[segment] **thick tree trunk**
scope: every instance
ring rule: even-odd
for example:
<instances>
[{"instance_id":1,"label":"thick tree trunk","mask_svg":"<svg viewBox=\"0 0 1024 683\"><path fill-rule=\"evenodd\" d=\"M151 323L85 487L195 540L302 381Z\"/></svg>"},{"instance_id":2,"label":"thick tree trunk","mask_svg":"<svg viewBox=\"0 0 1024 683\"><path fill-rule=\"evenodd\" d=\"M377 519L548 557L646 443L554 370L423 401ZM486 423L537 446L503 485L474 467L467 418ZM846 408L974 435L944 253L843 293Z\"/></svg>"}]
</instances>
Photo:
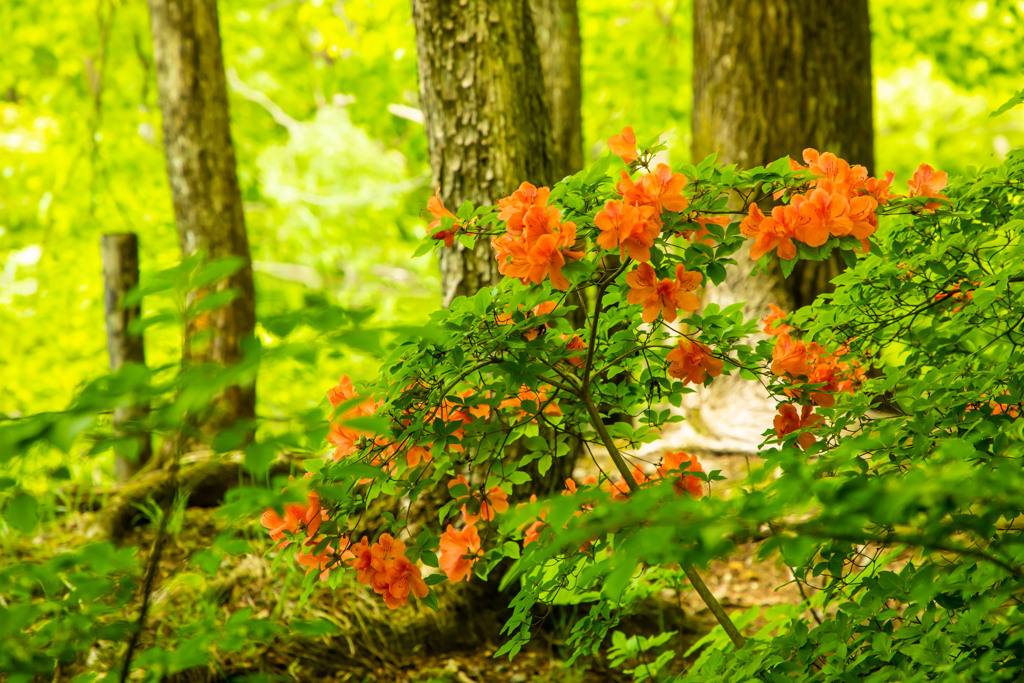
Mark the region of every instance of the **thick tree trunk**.
<instances>
[{"instance_id":1,"label":"thick tree trunk","mask_svg":"<svg viewBox=\"0 0 1024 683\"><path fill-rule=\"evenodd\" d=\"M762 165L788 154L799 161L804 147L834 152L852 163L874 168L873 122L868 1L822 2L815 0L694 0L694 92L692 156L695 161L717 152L719 162L747 167ZM816 294L829 288L828 282L837 271L839 261L825 264L802 264L784 286L771 287L789 306L809 303Z\"/></svg>"},{"instance_id":2,"label":"thick tree trunk","mask_svg":"<svg viewBox=\"0 0 1024 683\"><path fill-rule=\"evenodd\" d=\"M552 127L556 156L555 176L560 179L578 171L583 167L581 69L581 42L577 0L531 0L535 20L536 36L543 73L545 90Z\"/></svg>"},{"instance_id":3,"label":"thick tree trunk","mask_svg":"<svg viewBox=\"0 0 1024 683\"><path fill-rule=\"evenodd\" d=\"M528 0L413 0L413 16L417 36L420 94L420 105L423 110L434 186L440 187L442 201L453 211L466 200L478 205L492 203L515 190L523 180L542 186L556 180L556 161L550 118L545 103L541 65ZM488 243L482 239L471 252L460 247L444 250L441 260L443 301L446 306L457 296L471 294L499 279L496 261Z\"/></svg>"},{"instance_id":4,"label":"thick tree trunk","mask_svg":"<svg viewBox=\"0 0 1024 683\"><path fill-rule=\"evenodd\" d=\"M694 0L694 95L692 157L696 162L715 152L719 162L747 167L765 164L788 154L799 161L806 146L835 153L851 162L873 168L873 123L868 0L829 2L814 0ZM733 270L723 287L708 289L706 300L723 304L746 300L749 313L768 312L768 303L776 303L788 310L811 302L817 294L831 289L830 280L841 270L840 259L818 263L802 262L786 281L777 270L774 277L747 278L752 266L744 251L736 255L741 267ZM737 404L766 403L762 398L734 393L731 382L725 382L700 409L708 427L717 406L736 435L748 427L744 441L758 443L763 419L734 418Z\"/></svg>"},{"instance_id":5,"label":"thick tree trunk","mask_svg":"<svg viewBox=\"0 0 1024 683\"><path fill-rule=\"evenodd\" d=\"M167 165L181 249L184 255L204 252L208 258L241 257L244 265L234 274L204 291L191 293L193 298L230 287L238 294L229 304L188 320L182 360L193 363L236 364L243 358L243 347L253 339L255 320L255 299L251 262L229 125L228 102L219 31L216 0L149 0ZM230 388L219 398L205 423L215 429L243 420L253 420L255 412L255 381Z\"/></svg>"}]
</instances>

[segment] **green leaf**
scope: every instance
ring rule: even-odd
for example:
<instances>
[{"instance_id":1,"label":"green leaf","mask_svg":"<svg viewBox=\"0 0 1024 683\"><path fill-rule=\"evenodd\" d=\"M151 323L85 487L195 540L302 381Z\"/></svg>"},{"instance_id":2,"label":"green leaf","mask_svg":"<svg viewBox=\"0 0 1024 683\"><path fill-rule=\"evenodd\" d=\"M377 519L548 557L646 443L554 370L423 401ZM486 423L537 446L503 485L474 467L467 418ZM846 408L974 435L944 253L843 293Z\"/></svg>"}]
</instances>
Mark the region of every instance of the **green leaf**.
<instances>
[{"instance_id":1,"label":"green leaf","mask_svg":"<svg viewBox=\"0 0 1024 683\"><path fill-rule=\"evenodd\" d=\"M1024 103L1024 89L1021 89L1013 95L990 115L990 117L996 117L1023 103Z\"/></svg>"},{"instance_id":2,"label":"green leaf","mask_svg":"<svg viewBox=\"0 0 1024 683\"><path fill-rule=\"evenodd\" d=\"M7 504L4 510L4 518L11 527L23 533L28 533L34 528L38 521L37 509L38 505L36 498L26 493L22 492L13 497Z\"/></svg>"},{"instance_id":3,"label":"green leaf","mask_svg":"<svg viewBox=\"0 0 1024 683\"><path fill-rule=\"evenodd\" d=\"M794 270L797 262L796 258L792 259L779 259L780 268L783 276L788 278Z\"/></svg>"},{"instance_id":4,"label":"green leaf","mask_svg":"<svg viewBox=\"0 0 1024 683\"><path fill-rule=\"evenodd\" d=\"M340 424L360 430L376 434L385 434L390 432L390 421L385 418L373 416L359 416L340 421Z\"/></svg>"},{"instance_id":5,"label":"green leaf","mask_svg":"<svg viewBox=\"0 0 1024 683\"><path fill-rule=\"evenodd\" d=\"M707 264L705 271L708 278L716 286L724 282L727 276L727 271L722 265L715 261L713 261Z\"/></svg>"},{"instance_id":6,"label":"green leaf","mask_svg":"<svg viewBox=\"0 0 1024 683\"><path fill-rule=\"evenodd\" d=\"M246 259L240 256L226 256L209 261L198 268L191 278L191 287L200 288L208 286L232 275L240 270L246 263Z\"/></svg>"},{"instance_id":7,"label":"green leaf","mask_svg":"<svg viewBox=\"0 0 1024 683\"><path fill-rule=\"evenodd\" d=\"M271 444L263 442L255 442L248 445L245 450L244 468L248 471L257 476L262 476L267 473L276 456L276 448Z\"/></svg>"}]
</instances>

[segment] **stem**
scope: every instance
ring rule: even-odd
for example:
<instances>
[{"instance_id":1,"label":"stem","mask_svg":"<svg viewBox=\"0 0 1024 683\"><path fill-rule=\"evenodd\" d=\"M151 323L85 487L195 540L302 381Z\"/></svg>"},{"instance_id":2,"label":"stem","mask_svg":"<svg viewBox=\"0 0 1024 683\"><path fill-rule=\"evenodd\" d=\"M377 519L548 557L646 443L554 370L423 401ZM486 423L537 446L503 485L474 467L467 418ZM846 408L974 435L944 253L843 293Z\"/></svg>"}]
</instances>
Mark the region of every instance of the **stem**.
<instances>
[{"instance_id":1,"label":"stem","mask_svg":"<svg viewBox=\"0 0 1024 683\"><path fill-rule=\"evenodd\" d=\"M597 331L600 316L604 287L599 285L592 318L590 341L582 385L579 392L579 396L585 407L595 429L613 462L631 491L637 491L639 487L626 462L607 429L589 391ZM692 564L682 563L682 569L697 593L730 638L737 649L744 647L745 640L722 606L710 591Z\"/></svg>"},{"instance_id":2,"label":"stem","mask_svg":"<svg viewBox=\"0 0 1024 683\"><path fill-rule=\"evenodd\" d=\"M682 569L698 594L730 638L737 649L743 648L745 644L744 638L721 605L710 591L692 564L684 562Z\"/></svg>"}]
</instances>

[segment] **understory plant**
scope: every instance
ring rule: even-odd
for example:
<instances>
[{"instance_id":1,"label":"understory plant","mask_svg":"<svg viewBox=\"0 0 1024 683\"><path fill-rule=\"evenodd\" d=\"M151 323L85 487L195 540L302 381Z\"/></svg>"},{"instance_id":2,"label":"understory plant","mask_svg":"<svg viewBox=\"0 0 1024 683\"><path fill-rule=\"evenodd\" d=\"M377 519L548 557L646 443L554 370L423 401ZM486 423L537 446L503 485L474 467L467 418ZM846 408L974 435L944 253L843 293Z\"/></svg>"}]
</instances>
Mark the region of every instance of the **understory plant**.
<instances>
[{"instance_id":1,"label":"understory plant","mask_svg":"<svg viewBox=\"0 0 1024 683\"><path fill-rule=\"evenodd\" d=\"M802 158L744 171L708 160L674 169L656 161L654 144L638 151L631 128L608 140L614 155L548 189L526 183L495 206L446 208L435 195L428 204L432 245L447 250L489 239L504 279L437 312L418 336L395 341L375 382L357 388L345 377L330 392L329 458L308 460L301 501L267 511L261 520L279 546L290 546L312 581L351 572L395 610L416 599L436 609L438 583L493 577L514 588L501 654L515 655L533 634L538 605L570 601L590 606L568 637L575 658L595 652L631 605L658 585L690 583L721 625L694 648L701 652L687 679L730 680L838 677L874 680L1011 680L1023 669L1019 603L1024 554L1020 541L1024 381L1021 372L1024 313L1024 153L1013 151L1000 167L948 185L946 175L922 164L900 196L889 173L878 179L830 154L807 149ZM725 496L706 495L720 476L687 452L666 452L656 461L638 455L679 413L684 396L733 373L762 385L779 406L759 454L764 462ZM824 260L837 250L850 267L836 279L837 290L799 312L701 304L701 292L722 284L744 248L763 266L776 259L787 276L798 260ZM697 568L731 553L739 542L755 542L761 561L786 563L805 598L799 603L730 616L706 587ZM577 457L588 459L598 476L564 480L553 495L527 496L545 475Z\"/></svg>"}]
</instances>

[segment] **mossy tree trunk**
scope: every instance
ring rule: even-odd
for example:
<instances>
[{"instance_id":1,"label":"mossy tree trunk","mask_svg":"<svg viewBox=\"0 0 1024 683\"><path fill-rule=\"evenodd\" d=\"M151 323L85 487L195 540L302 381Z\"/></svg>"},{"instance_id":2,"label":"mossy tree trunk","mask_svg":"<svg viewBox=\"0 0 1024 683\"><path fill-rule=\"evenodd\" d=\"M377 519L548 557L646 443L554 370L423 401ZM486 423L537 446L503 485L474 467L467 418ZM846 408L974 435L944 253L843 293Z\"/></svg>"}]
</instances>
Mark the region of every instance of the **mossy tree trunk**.
<instances>
[{"instance_id":1,"label":"mossy tree trunk","mask_svg":"<svg viewBox=\"0 0 1024 683\"><path fill-rule=\"evenodd\" d=\"M166 160L180 245L183 255L204 252L209 258L240 257L243 265L237 272L203 292L191 292L192 299L219 290L232 288L238 295L228 304L188 320L182 360L187 363L238 364L243 358L243 349L254 337L255 299L251 261L229 123L227 91L221 47L216 0L149 0ZM216 430L242 420L253 420L255 413L255 381L228 388L214 404L211 415L203 417L207 427Z\"/></svg>"},{"instance_id":2,"label":"mossy tree trunk","mask_svg":"<svg viewBox=\"0 0 1024 683\"><path fill-rule=\"evenodd\" d=\"M513 192L523 180L539 185L550 185L556 178L557 159L545 97L543 76L531 10L527 0L413 0L413 18L416 29L419 72L420 105L424 115L434 187L440 187L442 201L453 211L466 200L476 205L489 204ZM487 240L480 240L472 252L457 246L442 253L441 262L444 304L498 281L497 264Z\"/></svg>"},{"instance_id":3,"label":"mossy tree trunk","mask_svg":"<svg viewBox=\"0 0 1024 683\"><path fill-rule=\"evenodd\" d=\"M873 172L873 109L868 1L821 2L817 0L694 0L694 92L692 158L696 161L716 152L718 161L745 168L768 163L786 155L801 161L802 150L809 147L832 152ZM706 300L722 304L748 301L748 316L768 311L768 303L775 303L788 310L810 303L818 294L831 289L830 281L842 268L840 257L820 263L802 262L787 280L776 270L774 276L747 278L753 265L743 252L736 255L741 267L733 269L723 287L708 289ZM737 418L736 405L760 402L763 410L765 398L744 395L754 390L733 387L734 382L721 382L701 408L706 427L720 409L725 423L719 430L739 432L750 426L744 441L758 443L760 433L772 420Z\"/></svg>"},{"instance_id":4,"label":"mossy tree trunk","mask_svg":"<svg viewBox=\"0 0 1024 683\"><path fill-rule=\"evenodd\" d=\"M524 181L548 186L577 169L582 160L579 102L579 34L574 1L549 0L501 0L413 0L413 16L417 37L420 96L428 141L433 187L439 187L443 203L453 211L466 200L476 205L491 204L514 191ZM479 240L472 251L459 245L443 251L441 259L443 305L499 281L497 263L488 240ZM543 493L558 487L572 471L574 458L564 458L545 475L531 479L530 492ZM549 106L554 107L558 117L554 135ZM540 49L534 16L543 25ZM542 63L541 51L548 53Z\"/></svg>"}]
</instances>

